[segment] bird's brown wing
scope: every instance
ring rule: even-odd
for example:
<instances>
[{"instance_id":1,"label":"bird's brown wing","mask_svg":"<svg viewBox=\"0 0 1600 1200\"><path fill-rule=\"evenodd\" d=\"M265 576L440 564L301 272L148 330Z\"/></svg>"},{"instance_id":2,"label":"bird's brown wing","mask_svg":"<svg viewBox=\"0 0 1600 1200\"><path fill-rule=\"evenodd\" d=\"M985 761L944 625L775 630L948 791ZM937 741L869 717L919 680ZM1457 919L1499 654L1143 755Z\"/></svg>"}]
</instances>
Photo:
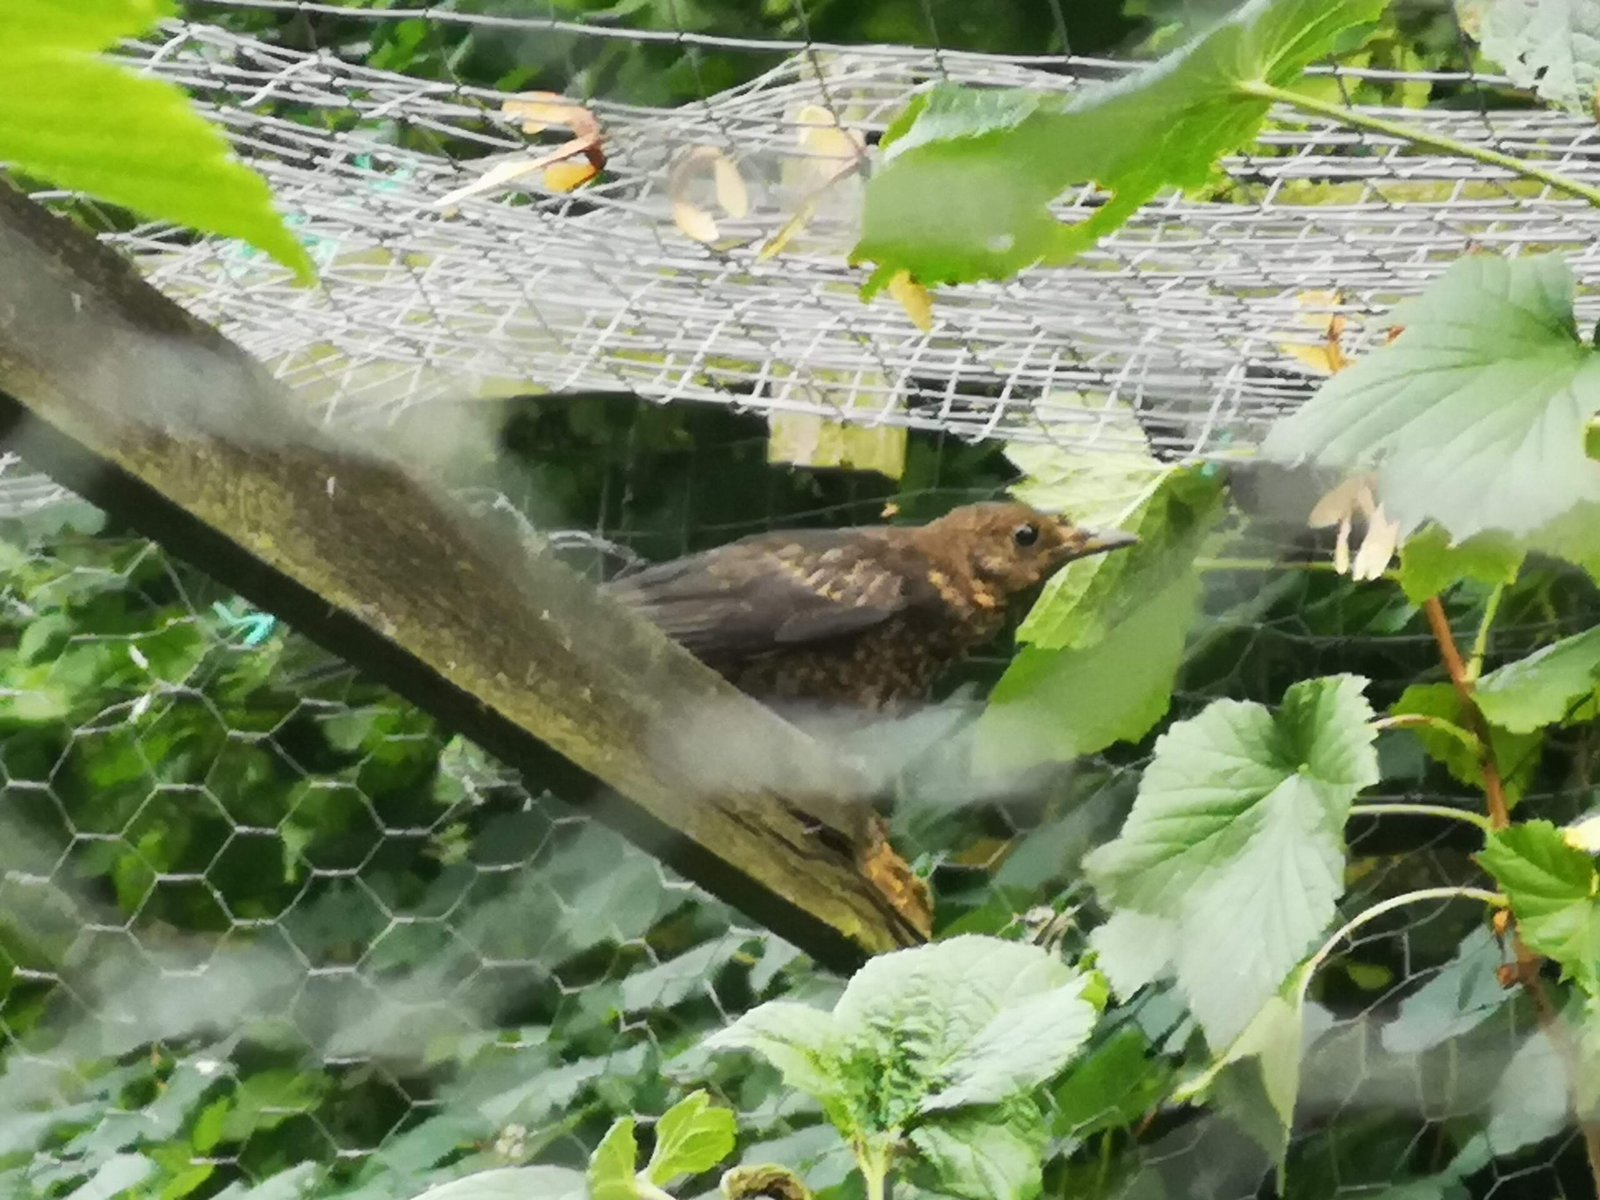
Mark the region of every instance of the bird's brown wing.
<instances>
[{"instance_id":1,"label":"bird's brown wing","mask_svg":"<svg viewBox=\"0 0 1600 1200\"><path fill-rule=\"evenodd\" d=\"M772 650L842 637L875 626L907 607L907 587L903 575L886 562L879 539L819 532L762 536L646 569L608 585L607 590L697 655L711 661L743 657Z\"/></svg>"}]
</instances>

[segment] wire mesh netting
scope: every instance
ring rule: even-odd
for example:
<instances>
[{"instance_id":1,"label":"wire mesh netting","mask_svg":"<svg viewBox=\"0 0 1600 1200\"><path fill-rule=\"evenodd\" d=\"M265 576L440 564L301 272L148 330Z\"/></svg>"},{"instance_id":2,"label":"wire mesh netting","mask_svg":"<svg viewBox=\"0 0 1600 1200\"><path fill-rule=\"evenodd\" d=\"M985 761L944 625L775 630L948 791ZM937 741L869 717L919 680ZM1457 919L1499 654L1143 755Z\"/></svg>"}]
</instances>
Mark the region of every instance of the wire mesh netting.
<instances>
[{"instance_id":1,"label":"wire mesh netting","mask_svg":"<svg viewBox=\"0 0 1600 1200\"><path fill-rule=\"evenodd\" d=\"M1565 250L1580 281L1580 320L1593 321L1597 214L1540 187L1329 124L1283 118L1221 169L1212 195L1161 200L1075 265L940 294L930 332L885 298L863 307L848 262L863 173L825 187L806 133L824 112L869 147L915 92L937 80L1069 91L1127 68L1111 57L968 54L927 24L921 49L812 40L725 33L685 12L652 29L637 6L569 17L259 1L204 4L126 57L191 89L266 176L322 271L313 290L249 250L100 212L101 230L170 295L244 345L335 427L491 422L503 463L435 461L463 498L564 536L575 565L598 576L620 557L658 559L776 526L922 518L1003 489L1014 474L995 440L1187 459L1244 459L1266 425L1316 386L1290 347L1320 343L1302 295L1337 291L1354 351L1380 334L1378 317L1470 248ZM740 1115L739 1161L791 1164L819 1191L859 1189L821 1112L764 1070L708 1063L693 1047L760 998L830 999L843 984L566 803L501 767L317 647L7 459L0 750L0 1182L14 1196L403 1197L472 1168L532 1161L579 1165L616 1114L656 1113L703 1080ZM1530 1002L1494 978L1504 956L1471 906L1444 901L1369 925L1317 981L1288 1177L1303 1196L1584 1194L1580 1136L1544 1104ZM1051 1097L1048 1194L1248 1197L1272 1186L1246 1116L1168 1104L1195 1041L1181 998L1160 987L1118 1012ZM1442 678L1430 636L1404 598L1313 569L1262 578L1245 556L1316 555L1291 530L1259 521L1237 529L1237 558L1215 563L1173 713L1225 696L1275 703L1294 679L1343 670L1371 676L1375 707ZM1149 743L1092 757L1023 796L956 796L913 769L892 820L896 842L935 882L942 930L1020 933L1019 913L1082 902L1076 861L1118 828ZM1351 99L1420 87L1463 98L1456 108L1406 109L1407 118L1459 140L1547 157L1577 179L1600 181L1600 130L1576 116L1489 104L1503 80L1471 69L1402 72L1379 66L1321 72L1322 84ZM576 194L545 186L540 177L441 206L491 165L546 151L570 133L528 134L499 110L508 91L566 90L604 130L606 173ZM1422 821L1353 827L1349 912L1401 891L1470 878L1469 844ZM767 463L771 414L806 414L911 430L900 478L787 470ZM719 213L712 245L688 237L674 211L694 148L715 147L752 195L746 215ZM1507 774L1524 799L1565 815L1588 804L1589 728L1550 756L1526 746ZM1591 594L1576 582L1506 612L1495 649L1508 656L1593 620ZM1473 804L1473 790L1399 738L1384 740L1384 797ZM1006 656L975 661L947 690L991 684ZM781 255L760 252L805 207L810 218ZM40 190L39 197L93 220L88 202ZM1061 202L1069 220L1099 202L1089 189Z\"/></svg>"}]
</instances>

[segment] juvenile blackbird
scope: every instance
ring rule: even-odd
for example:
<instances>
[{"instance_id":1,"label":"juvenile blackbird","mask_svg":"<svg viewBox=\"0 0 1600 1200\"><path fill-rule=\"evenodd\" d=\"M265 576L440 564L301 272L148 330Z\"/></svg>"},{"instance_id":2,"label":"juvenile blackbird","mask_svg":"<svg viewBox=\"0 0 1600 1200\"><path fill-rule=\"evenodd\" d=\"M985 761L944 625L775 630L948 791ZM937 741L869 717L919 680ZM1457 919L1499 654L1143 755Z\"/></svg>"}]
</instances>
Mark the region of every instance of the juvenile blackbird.
<instances>
[{"instance_id":1,"label":"juvenile blackbird","mask_svg":"<svg viewBox=\"0 0 1600 1200\"><path fill-rule=\"evenodd\" d=\"M1015 601L1027 595L1066 562L1134 543L1129 533L1082 528L1019 503L983 503L962 507L922 527L870 527L761 534L639 571L609 584L607 589L745 692L766 702L812 701L875 709L926 698L939 674L1000 632Z\"/></svg>"}]
</instances>

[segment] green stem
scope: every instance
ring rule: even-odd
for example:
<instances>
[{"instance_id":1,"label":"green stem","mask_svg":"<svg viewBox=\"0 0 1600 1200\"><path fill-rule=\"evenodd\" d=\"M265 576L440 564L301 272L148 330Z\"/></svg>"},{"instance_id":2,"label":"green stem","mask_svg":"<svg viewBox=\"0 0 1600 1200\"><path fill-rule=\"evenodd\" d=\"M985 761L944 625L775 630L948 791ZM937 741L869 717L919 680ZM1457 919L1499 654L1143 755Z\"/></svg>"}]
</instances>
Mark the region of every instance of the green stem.
<instances>
[{"instance_id":1,"label":"green stem","mask_svg":"<svg viewBox=\"0 0 1600 1200\"><path fill-rule=\"evenodd\" d=\"M1448 899L1475 899L1496 908L1503 908L1507 902L1505 897L1499 893L1480 888L1465 886L1441 886L1404 893L1385 900L1359 913L1328 938L1302 969L1300 992L1302 1001L1314 973L1339 947L1349 936L1362 926L1395 909L1415 903Z\"/></svg>"},{"instance_id":2,"label":"green stem","mask_svg":"<svg viewBox=\"0 0 1600 1200\"><path fill-rule=\"evenodd\" d=\"M1326 102L1258 80L1243 80L1235 84L1237 91L1248 96L1282 104L1332 120L1342 125L1397 138L1409 143L1457 155L1506 170L1522 177L1536 179L1557 190L1600 206L1600 190L1545 167L1495 151Z\"/></svg>"},{"instance_id":3,"label":"green stem","mask_svg":"<svg viewBox=\"0 0 1600 1200\"><path fill-rule=\"evenodd\" d=\"M886 1186L890 1157L887 1148L871 1145L857 1145L856 1153L857 1164L864 1180L866 1200L886 1200L887 1196Z\"/></svg>"},{"instance_id":4,"label":"green stem","mask_svg":"<svg viewBox=\"0 0 1600 1200\"><path fill-rule=\"evenodd\" d=\"M1474 734L1446 719L1435 715L1415 713L1407 713L1378 719L1373 722L1373 728L1380 731L1395 728L1423 727L1448 736L1460 743L1476 758L1481 755L1483 744Z\"/></svg>"},{"instance_id":5,"label":"green stem","mask_svg":"<svg viewBox=\"0 0 1600 1200\"><path fill-rule=\"evenodd\" d=\"M1405 802L1362 804L1353 805L1350 810L1350 816L1414 815L1431 816L1461 821L1472 824L1486 834L1493 830L1489 820L1481 814L1447 806Z\"/></svg>"},{"instance_id":6,"label":"green stem","mask_svg":"<svg viewBox=\"0 0 1600 1200\"><path fill-rule=\"evenodd\" d=\"M1475 682L1480 676L1488 647L1489 636L1507 585L1502 583L1495 586L1488 597L1466 668L1466 678Z\"/></svg>"}]
</instances>

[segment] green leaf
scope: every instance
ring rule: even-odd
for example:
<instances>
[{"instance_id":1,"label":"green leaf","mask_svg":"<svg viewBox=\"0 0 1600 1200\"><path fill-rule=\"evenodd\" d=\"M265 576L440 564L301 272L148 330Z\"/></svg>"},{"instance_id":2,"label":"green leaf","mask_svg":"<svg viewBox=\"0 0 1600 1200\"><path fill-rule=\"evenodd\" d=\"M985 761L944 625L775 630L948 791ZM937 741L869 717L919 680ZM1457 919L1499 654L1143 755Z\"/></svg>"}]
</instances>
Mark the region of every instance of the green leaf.
<instances>
[{"instance_id":1,"label":"green leaf","mask_svg":"<svg viewBox=\"0 0 1600 1200\"><path fill-rule=\"evenodd\" d=\"M1119 523L1146 498L1172 468L1155 457L1130 404L1107 397L1090 397L1075 394L1047 394L1039 403L1054 412L1065 409L1093 421L1094 448L1065 447L1049 443L1008 443L1003 453L1026 477L1008 489L1013 497L1042 511L1065 513L1079 523L1094 526Z\"/></svg>"},{"instance_id":2,"label":"green leaf","mask_svg":"<svg viewBox=\"0 0 1600 1200\"><path fill-rule=\"evenodd\" d=\"M1115 909L1131 909L1175 922L1175 974L1212 1046L1225 1045L1241 1033L1330 921L1343 888L1345 819L1355 795L1378 779L1371 710L1362 695L1365 681L1349 675L1305 681L1290 688L1276 716L1261 705L1228 700L1214 702L1195 718L1177 724L1160 738L1131 813L1118 838L1087 856L1083 867L1102 899Z\"/></svg>"},{"instance_id":3,"label":"green leaf","mask_svg":"<svg viewBox=\"0 0 1600 1200\"><path fill-rule=\"evenodd\" d=\"M1384 1026L1381 1035L1383 1049L1390 1054L1416 1054L1455 1038L1479 1026L1517 994L1500 984L1496 971L1505 958L1502 951L1487 925L1472 930L1461 942L1454 957L1427 982L1402 1000L1394 1020Z\"/></svg>"},{"instance_id":4,"label":"green leaf","mask_svg":"<svg viewBox=\"0 0 1600 1200\"><path fill-rule=\"evenodd\" d=\"M1384 510L1408 531L1431 518L1458 541L1492 529L1527 535L1550 523L1580 502L1600 500L1600 466L1586 455L1583 428L1600 407L1600 358L1578 338L1572 306L1573 277L1563 258L1553 254L1506 260L1489 254L1462 257L1421 295L1396 307L1392 319L1404 332L1325 382L1311 400L1272 429L1263 447L1265 455L1283 461L1309 460L1349 472L1375 469Z\"/></svg>"},{"instance_id":5,"label":"green leaf","mask_svg":"<svg viewBox=\"0 0 1600 1200\"><path fill-rule=\"evenodd\" d=\"M1484 676L1477 685L1477 701L1487 720L1515 733L1529 733L1547 726L1594 715L1593 697L1600 684L1600 627L1550 644L1518 661L1512 662Z\"/></svg>"},{"instance_id":6,"label":"green leaf","mask_svg":"<svg viewBox=\"0 0 1600 1200\"><path fill-rule=\"evenodd\" d=\"M1486 56L1498 63L1517 86L1533 89L1545 101L1590 115L1600 103L1600 9L1590 0L1489 0L1477 36Z\"/></svg>"},{"instance_id":7,"label":"green leaf","mask_svg":"<svg viewBox=\"0 0 1600 1200\"><path fill-rule=\"evenodd\" d=\"M992 691L976 729L978 763L1012 770L1095 753L1114 743L1141 739L1166 715L1188 637L1199 606L1201 583L1197 574L1176 578L1128 615L1094 646L1076 650L1050 650L1024 646Z\"/></svg>"},{"instance_id":8,"label":"green leaf","mask_svg":"<svg viewBox=\"0 0 1600 1200\"><path fill-rule=\"evenodd\" d=\"M971 1200L1030 1200L1040 1192L1043 1151L1049 1133L1034 1101L1019 1098L998 1109L969 1110L913 1129L908 1136L931 1177L930 1186L939 1193Z\"/></svg>"},{"instance_id":9,"label":"green leaf","mask_svg":"<svg viewBox=\"0 0 1600 1200\"><path fill-rule=\"evenodd\" d=\"M787 1085L822 1101L839 1093L841 1086L840 1065L844 1051L835 1033L834 1019L827 1012L789 1001L771 1001L746 1012L735 1023L711 1035L701 1045L709 1051L748 1050L760 1055L779 1071Z\"/></svg>"},{"instance_id":10,"label":"green leaf","mask_svg":"<svg viewBox=\"0 0 1600 1200\"><path fill-rule=\"evenodd\" d=\"M869 291L903 269L926 285L1008 277L1041 260L1060 263L1091 247L1165 187L1200 187L1210 182L1217 158L1247 143L1260 128L1270 104L1249 93L1248 84L1291 85L1307 65L1330 54L1344 33L1378 17L1384 0L1251 0L1204 34L1163 59L1118 81L1093 87L1072 101L1033 92L943 87L931 93L884 151L884 161L866 189L863 235L852 257L878 264ZM1113 196L1082 223L1064 227L1047 206L1068 187L1093 182Z\"/></svg>"},{"instance_id":11,"label":"green leaf","mask_svg":"<svg viewBox=\"0 0 1600 1200\"><path fill-rule=\"evenodd\" d=\"M1542 733L1521 734L1491 725L1490 740L1509 804L1516 805L1525 793L1539 762L1543 741ZM1481 791L1485 785L1477 746L1430 726L1420 725L1406 729L1417 738L1429 756L1444 766L1455 780ZM1463 730L1468 718L1458 694L1450 683L1411 684L1390 709L1393 716L1416 715L1437 717Z\"/></svg>"},{"instance_id":12,"label":"green leaf","mask_svg":"<svg viewBox=\"0 0 1600 1200\"><path fill-rule=\"evenodd\" d=\"M1148 603L1152 594L1166 589L1173 581L1194 574L1193 562L1203 539L1223 513L1222 482L1194 469L1171 473L1152 496L1123 526L1140 538L1139 543L1110 555L1102 555L1067 565L1050 580L1018 630L1017 639L1040 650L1086 649L1104 640L1117 624Z\"/></svg>"},{"instance_id":13,"label":"green leaf","mask_svg":"<svg viewBox=\"0 0 1600 1200\"><path fill-rule=\"evenodd\" d=\"M1172 1082L1172 1070L1165 1060L1155 1053L1148 1037L1140 1030L1128 1025L1089 1053L1054 1090L1050 1114L1054 1135L1080 1140L1101 1129L1120 1128L1137 1122L1165 1098Z\"/></svg>"},{"instance_id":14,"label":"green leaf","mask_svg":"<svg viewBox=\"0 0 1600 1200\"><path fill-rule=\"evenodd\" d=\"M713 1107L706 1092L696 1090L663 1114L656 1125L656 1144L645 1173L652 1183L662 1187L679 1176L699 1174L709 1170L732 1153L735 1143L735 1118L733 1112L725 1108Z\"/></svg>"},{"instance_id":15,"label":"green leaf","mask_svg":"<svg viewBox=\"0 0 1600 1200\"><path fill-rule=\"evenodd\" d=\"M1096 965L1107 977L1117 995L1125 1002L1141 989L1167 974L1175 959L1177 928L1174 921L1132 909L1123 909L1112 913L1106 922L1091 932L1090 942L1097 955Z\"/></svg>"},{"instance_id":16,"label":"green leaf","mask_svg":"<svg viewBox=\"0 0 1600 1200\"><path fill-rule=\"evenodd\" d=\"M1555 824L1541 820L1524 822L1493 833L1478 859L1507 895L1522 938L1530 949L1561 964L1566 976L1574 979L1590 996L1600 993L1600 878L1590 855L1567 844Z\"/></svg>"},{"instance_id":17,"label":"green leaf","mask_svg":"<svg viewBox=\"0 0 1600 1200\"><path fill-rule=\"evenodd\" d=\"M585 1200L584 1177L578 1172L563 1168L544 1166L523 1166L488 1170L432 1187L417 1195L413 1200Z\"/></svg>"},{"instance_id":18,"label":"green leaf","mask_svg":"<svg viewBox=\"0 0 1600 1200\"><path fill-rule=\"evenodd\" d=\"M209 233L242 238L290 267L302 283L316 276L308 253L275 212L267 182L235 158L223 133L201 116L178 87L157 79L141 76L96 55L122 39L148 30L157 20L177 14L175 5L147 0L101 0L66 7L52 0L8 0L5 32L0 35L7 85L0 93L0 161L66 188L82 191L154 219L186 224Z\"/></svg>"},{"instance_id":19,"label":"green leaf","mask_svg":"<svg viewBox=\"0 0 1600 1200\"><path fill-rule=\"evenodd\" d=\"M1459 544L1452 544L1448 534L1439 525L1429 525L1408 539L1401 548L1399 581L1408 599L1418 605L1466 579L1494 586L1511 581L1519 571L1525 550L1508 536L1500 533L1479 534Z\"/></svg>"},{"instance_id":20,"label":"green leaf","mask_svg":"<svg viewBox=\"0 0 1600 1200\"><path fill-rule=\"evenodd\" d=\"M925 1113L968 1106L994 1104L1030 1090L1055 1077L1086 1043L1097 1021L1097 1010L1083 995L1091 977L1082 974L1065 986L1035 995L1002 1009L941 1070L947 1086L924 1100L919 1108Z\"/></svg>"},{"instance_id":21,"label":"green leaf","mask_svg":"<svg viewBox=\"0 0 1600 1200\"><path fill-rule=\"evenodd\" d=\"M590 1200L638 1200L636 1168L638 1152L634 1118L630 1116L616 1119L591 1155L586 1176Z\"/></svg>"}]
</instances>

